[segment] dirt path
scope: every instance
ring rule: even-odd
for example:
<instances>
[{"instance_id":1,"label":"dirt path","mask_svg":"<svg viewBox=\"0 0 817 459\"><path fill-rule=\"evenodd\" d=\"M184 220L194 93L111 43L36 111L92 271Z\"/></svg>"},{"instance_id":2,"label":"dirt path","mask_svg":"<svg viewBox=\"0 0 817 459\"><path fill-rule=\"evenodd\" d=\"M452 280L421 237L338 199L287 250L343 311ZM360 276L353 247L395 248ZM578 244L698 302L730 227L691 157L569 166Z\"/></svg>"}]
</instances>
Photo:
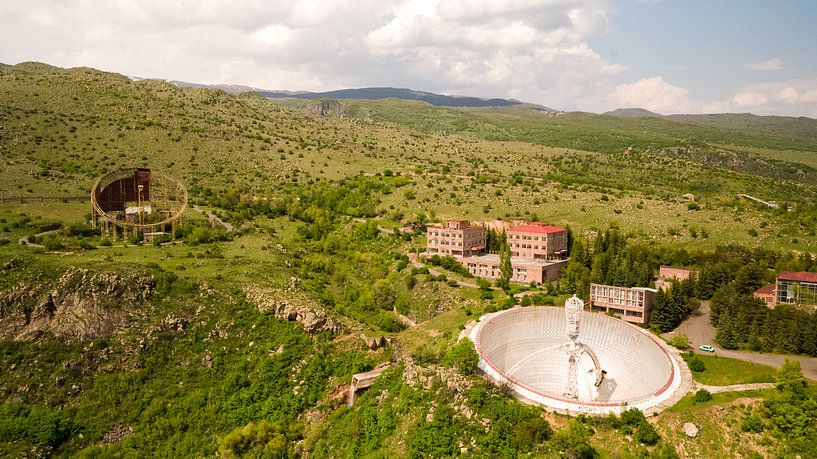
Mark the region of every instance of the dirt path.
<instances>
[{"instance_id":1,"label":"dirt path","mask_svg":"<svg viewBox=\"0 0 817 459\"><path fill-rule=\"evenodd\" d=\"M18 243L21 245L26 245L37 248L44 248L43 244L31 243L29 241L29 236L24 236L18 239ZM59 228L54 230L51 230L35 234L34 236L38 237L42 237L49 234L53 234L59 232Z\"/></svg>"},{"instance_id":2,"label":"dirt path","mask_svg":"<svg viewBox=\"0 0 817 459\"><path fill-rule=\"evenodd\" d=\"M192 208L195 211L207 216L209 220L214 221L220 224L225 228L227 232L232 232L234 228L233 225L220 219L218 216L209 211L202 209L196 205L193 205Z\"/></svg>"},{"instance_id":3,"label":"dirt path","mask_svg":"<svg viewBox=\"0 0 817 459\"><path fill-rule=\"evenodd\" d=\"M704 301L698 310L694 313L675 330L661 335L665 339L681 333L686 334L692 347L698 352L697 347L704 344L712 345L716 350L715 355L780 368L786 359L800 361L803 374L806 378L817 381L817 358L812 357L767 353L758 353L723 349L715 343L716 330L709 321L710 311L710 305L709 301Z\"/></svg>"},{"instance_id":4,"label":"dirt path","mask_svg":"<svg viewBox=\"0 0 817 459\"><path fill-rule=\"evenodd\" d=\"M711 393L733 392L764 389L770 389L776 387L776 383L762 383L742 384L723 386L714 386L694 383L691 390L694 392L700 389L705 389Z\"/></svg>"}]
</instances>

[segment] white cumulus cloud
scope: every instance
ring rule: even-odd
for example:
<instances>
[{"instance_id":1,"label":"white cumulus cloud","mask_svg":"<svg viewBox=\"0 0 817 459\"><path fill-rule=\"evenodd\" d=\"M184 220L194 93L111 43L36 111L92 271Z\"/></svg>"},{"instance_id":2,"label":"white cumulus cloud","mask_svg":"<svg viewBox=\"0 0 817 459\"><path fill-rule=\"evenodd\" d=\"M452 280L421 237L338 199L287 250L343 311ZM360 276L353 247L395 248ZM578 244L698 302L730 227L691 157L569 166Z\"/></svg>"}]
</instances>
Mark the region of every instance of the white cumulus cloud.
<instances>
[{"instance_id":1,"label":"white cumulus cloud","mask_svg":"<svg viewBox=\"0 0 817 459\"><path fill-rule=\"evenodd\" d=\"M594 90L600 81L624 68L603 58L591 49L587 39L609 30L607 0L445 0L114 0L11 0L0 3L0 62L14 63L33 59L61 66L90 66L134 76L166 78L206 83L234 83L274 89L323 90L350 87L390 85L447 93L497 97L511 97L572 109L572 98Z\"/></svg>"},{"instance_id":2,"label":"white cumulus cloud","mask_svg":"<svg viewBox=\"0 0 817 459\"><path fill-rule=\"evenodd\" d=\"M243 84L268 89L319 90L369 86L397 86L451 94L513 98L569 110L603 111L620 107L641 107L662 113L714 111L746 111L817 116L817 81L799 80L749 85L717 100L697 100L685 88L660 76L634 77L634 81L615 86L611 80L626 70L623 65L605 58L590 46L590 39L608 33L611 7L606 0L113 0L5 0L0 3L0 62L11 63L36 60L64 67L89 66L133 76L163 78L205 83ZM748 69L771 70L783 68L782 58L746 64Z\"/></svg>"}]
</instances>

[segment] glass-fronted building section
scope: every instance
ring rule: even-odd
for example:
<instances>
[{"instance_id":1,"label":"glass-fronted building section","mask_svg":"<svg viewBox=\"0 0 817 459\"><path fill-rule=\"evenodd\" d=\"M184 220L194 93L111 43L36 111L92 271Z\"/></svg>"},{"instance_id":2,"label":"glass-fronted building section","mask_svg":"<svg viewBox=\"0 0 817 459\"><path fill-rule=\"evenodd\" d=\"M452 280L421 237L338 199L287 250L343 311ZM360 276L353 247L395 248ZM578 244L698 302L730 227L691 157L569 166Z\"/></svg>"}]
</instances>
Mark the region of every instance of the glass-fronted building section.
<instances>
[{"instance_id":1,"label":"glass-fronted building section","mask_svg":"<svg viewBox=\"0 0 817 459\"><path fill-rule=\"evenodd\" d=\"M817 273L801 272L784 272L777 277L776 286L776 299L777 304L811 305L817 305Z\"/></svg>"}]
</instances>

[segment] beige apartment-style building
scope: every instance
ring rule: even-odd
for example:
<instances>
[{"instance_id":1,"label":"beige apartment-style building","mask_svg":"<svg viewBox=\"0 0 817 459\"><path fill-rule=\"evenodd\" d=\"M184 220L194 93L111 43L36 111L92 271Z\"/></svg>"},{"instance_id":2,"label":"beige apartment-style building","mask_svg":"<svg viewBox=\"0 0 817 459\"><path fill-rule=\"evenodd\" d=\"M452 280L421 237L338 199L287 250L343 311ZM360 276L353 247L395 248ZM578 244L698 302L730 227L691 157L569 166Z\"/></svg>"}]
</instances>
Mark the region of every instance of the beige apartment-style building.
<instances>
[{"instance_id":1,"label":"beige apartment-style building","mask_svg":"<svg viewBox=\"0 0 817 459\"><path fill-rule=\"evenodd\" d=\"M457 256L464 257L479 254L485 251L487 240L487 232L484 227L477 225L472 225L468 220L450 220L443 224L431 225L427 225L427 252L433 254Z\"/></svg>"},{"instance_id":2,"label":"beige apartment-style building","mask_svg":"<svg viewBox=\"0 0 817 459\"><path fill-rule=\"evenodd\" d=\"M657 290L643 287L634 287L630 288L598 284L590 284L590 300L591 310L612 313L627 321L644 326L648 324L655 297Z\"/></svg>"}]
</instances>

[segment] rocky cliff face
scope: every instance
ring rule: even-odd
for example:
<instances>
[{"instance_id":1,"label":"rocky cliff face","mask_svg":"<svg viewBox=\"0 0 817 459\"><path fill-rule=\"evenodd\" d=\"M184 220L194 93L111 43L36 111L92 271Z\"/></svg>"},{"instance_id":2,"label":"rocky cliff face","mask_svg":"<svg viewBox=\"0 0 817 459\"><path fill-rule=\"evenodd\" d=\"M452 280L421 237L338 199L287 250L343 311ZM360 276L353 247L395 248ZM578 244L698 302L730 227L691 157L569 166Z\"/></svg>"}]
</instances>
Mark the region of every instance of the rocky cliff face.
<instances>
[{"instance_id":1,"label":"rocky cliff face","mask_svg":"<svg viewBox=\"0 0 817 459\"><path fill-rule=\"evenodd\" d=\"M301 324L307 333L314 334L323 331L339 332L342 327L338 320L331 317L313 300L303 293L296 292L295 281L287 290L278 290L264 289L249 285L244 288L244 292L248 300L256 306L261 313L269 313L280 319L291 321L296 321Z\"/></svg>"},{"instance_id":2,"label":"rocky cliff face","mask_svg":"<svg viewBox=\"0 0 817 459\"><path fill-rule=\"evenodd\" d=\"M108 335L127 326L135 320L148 305L147 301L155 285L151 278L134 275L123 275L107 272L94 272L87 269L71 267L55 282L34 279L19 283L0 294L0 340L25 340L33 338L40 332L49 332L59 338L71 340L90 339Z\"/></svg>"}]
</instances>

